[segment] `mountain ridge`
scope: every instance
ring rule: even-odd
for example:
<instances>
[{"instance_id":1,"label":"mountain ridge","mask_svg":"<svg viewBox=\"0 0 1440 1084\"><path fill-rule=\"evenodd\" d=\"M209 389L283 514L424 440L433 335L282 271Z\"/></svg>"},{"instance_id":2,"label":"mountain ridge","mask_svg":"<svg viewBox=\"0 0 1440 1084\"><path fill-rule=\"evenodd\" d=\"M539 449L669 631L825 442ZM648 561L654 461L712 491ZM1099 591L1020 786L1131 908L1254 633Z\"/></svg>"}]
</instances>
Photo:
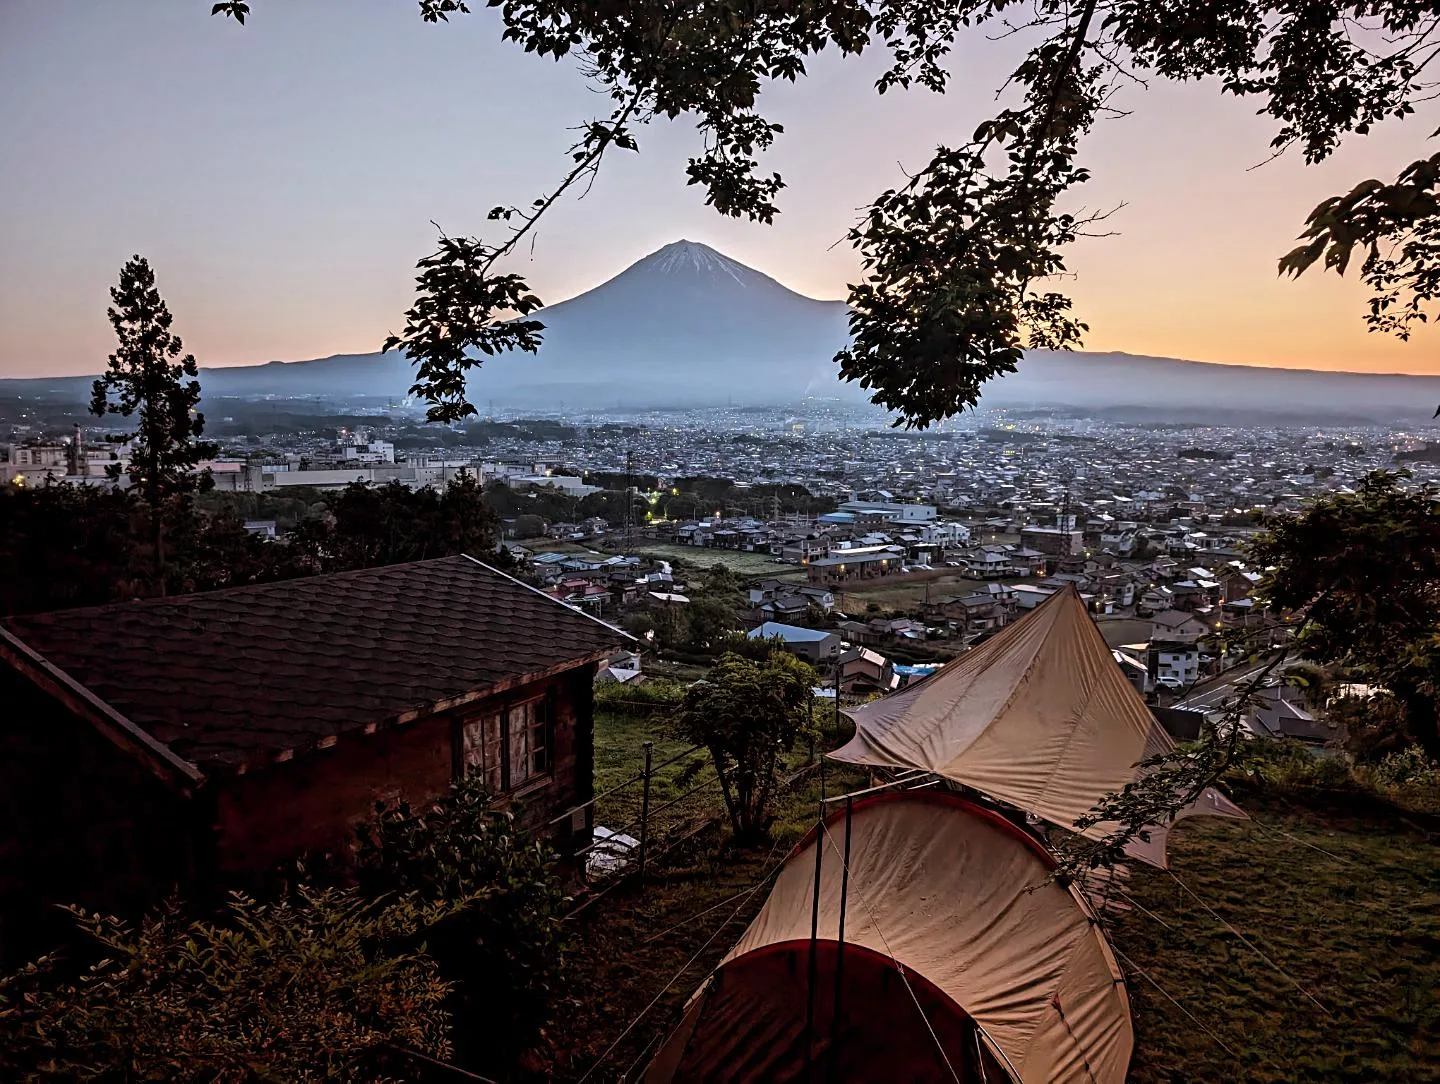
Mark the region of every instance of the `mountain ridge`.
<instances>
[{"instance_id":1,"label":"mountain ridge","mask_svg":"<svg viewBox=\"0 0 1440 1084\"><path fill-rule=\"evenodd\" d=\"M762 405L788 403L812 396L864 403L864 390L839 381L833 355L849 341L847 304L810 298L708 246L683 239L658 248L592 289L546 307L534 315L546 325L540 355L501 355L470 371L471 401L517 408ZM1395 422L1427 419L1440 398L1440 376L1280 368L1133 354L1124 351L1057 353L1037 351L1028 354L1019 371L987 384L981 406L1222 412L1232 410L1362 417ZM401 354L354 354L201 369L205 397L405 397L412 380L411 366ZM0 395L88 395L88 377L0 378Z\"/></svg>"}]
</instances>

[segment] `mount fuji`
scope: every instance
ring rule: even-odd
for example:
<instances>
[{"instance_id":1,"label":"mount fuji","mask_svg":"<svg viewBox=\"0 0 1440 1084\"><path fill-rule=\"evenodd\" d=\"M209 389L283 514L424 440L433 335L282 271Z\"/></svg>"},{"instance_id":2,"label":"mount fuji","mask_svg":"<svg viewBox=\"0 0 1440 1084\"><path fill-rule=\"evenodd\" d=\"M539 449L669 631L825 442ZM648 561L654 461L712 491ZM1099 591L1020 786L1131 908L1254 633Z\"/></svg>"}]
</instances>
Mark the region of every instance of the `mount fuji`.
<instances>
[{"instance_id":1,"label":"mount fuji","mask_svg":"<svg viewBox=\"0 0 1440 1084\"><path fill-rule=\"evenodd\" d=\"M490 399L516 406L553 406L559 399L574 405L740 405L794 401L809 395L835 396L845 390L832 357L849 340L846 303L811 299L705 245L681 239L645 257L606 282L578 296L543 309L534 316L546 326L539 356L512 354L489 360L470 376L470 396L478 404Z\"/></svg>"}]
</instances>

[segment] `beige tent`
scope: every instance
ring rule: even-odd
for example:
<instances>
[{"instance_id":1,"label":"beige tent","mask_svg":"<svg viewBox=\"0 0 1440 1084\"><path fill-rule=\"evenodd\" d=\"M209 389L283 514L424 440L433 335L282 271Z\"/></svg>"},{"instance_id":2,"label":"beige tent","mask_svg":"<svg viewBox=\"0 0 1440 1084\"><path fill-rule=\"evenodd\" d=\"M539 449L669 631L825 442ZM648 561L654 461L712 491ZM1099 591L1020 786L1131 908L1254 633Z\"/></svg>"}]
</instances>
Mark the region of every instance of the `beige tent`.
<instances>
[{"instance_id":1,"label":"beige tent","mask_svg":"<svg viewBox=\"0 0 1440 1084\"><path fill-rule=\"evenodd\" d=\"M926 680L848 712L857 725L854 738L830 757L855 764L918 769L938 774L1068 829L1102 797L1136 779L1139 760L1172 749L1174 744L1117 665L1100 632L1075 591L1066 588L980 646L958 657ZM1164 868L1166 829L1159 825L1131 846L1131 855ZM1213 788L1181 815L1246 816ZM1084 833L1095 839L1105 833L1104 824Z\"/></svg>"},{"instance_id":2,"label":"beige tent","mask_svg":"<svg viewBox=\"0 0 1440 1084\"><path fill-rule=\"evenodd\" d=\"M683 1020L647 1070L646 1083L843 1080L848 1084L987 1081L993 1084L1121 1084L1134 1044L1126 987L1103 935L1077 893L1048 879L1054 861L1034 839L998 814L956 796L923 789L856 801L850 818L848 884L845 875L846 811L828 817L823 838L813 831L788 858L761 913L687 1006ZM817 847L820 851L818 909L815 905Z\"/></svg>"}]
</instances>

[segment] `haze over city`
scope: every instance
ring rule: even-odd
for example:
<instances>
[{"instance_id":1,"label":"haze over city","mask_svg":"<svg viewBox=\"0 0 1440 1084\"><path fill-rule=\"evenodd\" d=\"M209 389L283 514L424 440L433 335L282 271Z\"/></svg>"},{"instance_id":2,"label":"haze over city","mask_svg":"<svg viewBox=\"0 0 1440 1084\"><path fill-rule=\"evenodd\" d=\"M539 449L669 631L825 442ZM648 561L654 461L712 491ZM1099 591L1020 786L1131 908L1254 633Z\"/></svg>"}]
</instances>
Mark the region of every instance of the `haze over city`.
<instances>
[{"instance_id":1,"label":"haze over city","mask_svg":"<svg viewBox=\"0 0 1440 1084\"><path fill-rule=\"evenodd\" d=\"M258 4L246 27L209 17L208 4L76 5L11 0L0 8L0 160L8 185L0 225L0 377L95 373L109 350L105 292L120 262L137 250L150 257L179 315L178 329L205 366L373 352L412 300L412 264L434 247L433 219L451 233L484 233L484 211L498 202L524 203L556 183L574 127L605 107L569 61L538 60L501 41L494 11L480 10L447 26L422 25L410 5L374 0ZM1275 124L1207 82L1126 88L1118 103L1134 115L1100 123L1081 156L1095 176L1082 190L1085 207L1121 210L1103 226L1117 235L1080 242L1070 260L1078 314L1090 324L1086 349L1257 365L1420 373L1440 372L1433 333L1406 344L1365 331L1362 286L1315 270L1293 283L1274 272L1314 203L1369 176L1389 177L1413 156L1416 132L1434 128L1434 109L1349 142L1329 161L1307 169L1296 152L1263 165ZM936 142L962 140L987 112L1020 44L977 40L954 55L951 93L873 93L880 58L816 58L809 79L768 89L762 101L788 129L764 160L788 180L774 227L722 220L684 183L683 164L699 140L685 120L640 129L641 154L613 154L586 200L561 202L514 264L550 303L582 292L679 236L706 242L812 298L841 299L859 267L842 238L860 206L922 162Z\"/></svg>"}]
</instances>

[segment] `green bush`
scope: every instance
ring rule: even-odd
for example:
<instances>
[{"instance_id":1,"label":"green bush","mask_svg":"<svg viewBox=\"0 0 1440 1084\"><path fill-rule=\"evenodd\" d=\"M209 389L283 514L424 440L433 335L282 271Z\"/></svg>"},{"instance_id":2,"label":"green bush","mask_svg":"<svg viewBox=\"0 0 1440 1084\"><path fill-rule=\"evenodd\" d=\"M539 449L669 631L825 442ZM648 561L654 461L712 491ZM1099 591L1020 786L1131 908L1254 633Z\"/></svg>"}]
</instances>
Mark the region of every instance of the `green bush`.
<instances>
[{"instance_id":1,"label":"green bush","mask_svg":"<svg viewBox=\"0 0 1440 1084\"><path fill-rule=\"evenodd\" d=\"M1317 753L1313 748L1295 740L1262 738L1243 742L1229 771L1256 785L1284 788L1339 789L1356 786L1349 760L1342 755L1325 755Z\"/></svg>"},{"instance_id":2,"label":"green bush","mask_svg":"<svg viewBox=\"0 0 1440 1084\"><path fill-rule=\"evenodd\" d=\"M423 900L460 902L453 912L425 932L426 946L452 987L449 1001L462 1062L502 1074L540 1044L562 987L566 953L564 922L568 901L551 848L530 838L509 811L496 809L477 779L454 784L447 795L425 807L378 805L375 818L360 827L355 873L362 892L378 899L390 893L411 893Z\"/></svg>"},{"instance_id":3,"label":"green bush","mask_svg":"<svg viewBox=\"0 0 1440 1084\"><path fill-rule=\"evenodd\" d=\"M215 920L191 921L173 904L155 911L136 929L117 919L73 911L84 934L104 955L94 966L66 975L56 957L45 958L0 981L0 1078L95 1081L412 1080L417 1065L404 1048L441 1058L449 1057L449 1018L443 1006L450 992L433 959L409 945L446 910L404 896L369 902L354 890L300 887L274 902L262 903L237 895Z\"/></svg>"},{"instance_id":4,"label":"green bush","mask_svg":"<svg viewBox=\"0 0 1440 1084\"><path fill-rule=\"evenodd\" d=\"M1387 755L1375 764L1355 764L1348 755L1317 755L1313 749L1297 741L1261 740L1246 742L1229 771L1230 778L1270 790L1346 796L1379 801L1388 806L1419 812L1440 813L1440 770L1416 745Z\"/></svg>"},{"instance_id":5,"label":"green bush","mask_svg":"<svg viewBox=\"0 0 1440 1084\"><path fill-rule=\"evenodd\" d=\"M665 679L654 679L638 685L632 684L607 683L595 686L594 701L596 710L631 716L648 716L673 710L684 699L685 685Z\"/></svg>"},{"instance_id":6,"label":"green bush","mask_svg":"<svg viewBox=\"0 0 1440 1084\"><path fill-rule=\"evenodd\" d=\"M1405 749L1387 754L1371 770L1371 776L1378 785L1388 788L1421 787L1440 787L1440 767L1427 758L1418 745L1411 745Z\"/></svg>"}]
</instances>

